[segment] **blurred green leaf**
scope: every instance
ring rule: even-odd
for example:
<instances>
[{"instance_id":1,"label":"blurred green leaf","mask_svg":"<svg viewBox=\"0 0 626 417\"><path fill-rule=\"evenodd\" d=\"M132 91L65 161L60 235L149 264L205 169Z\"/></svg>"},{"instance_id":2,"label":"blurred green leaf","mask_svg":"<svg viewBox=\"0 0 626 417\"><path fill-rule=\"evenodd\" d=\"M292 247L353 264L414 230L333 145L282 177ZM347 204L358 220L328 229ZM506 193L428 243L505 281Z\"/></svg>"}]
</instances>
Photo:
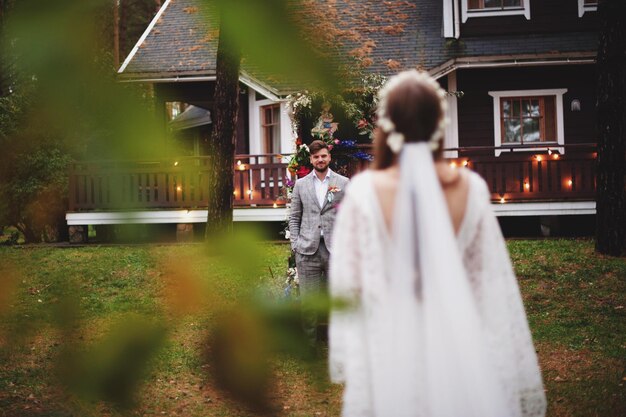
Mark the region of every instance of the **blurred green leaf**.
<instances>
[{"instance_id":1,"label":"blurred green leaf","mask_svg":"<svg viewBox=\"0 0 626 417\"><path fill-rule=\"evenodd\" d=\"M152 359L164 342L166 334L165 328L161 325L140 317L125 317L101 340L96 342L84 353L68 351L61 365L62 376L71 390L87 401L106 401L122 409L131 407L135 400L134 396L145 377Z\"/></svg>"}]
</instances>

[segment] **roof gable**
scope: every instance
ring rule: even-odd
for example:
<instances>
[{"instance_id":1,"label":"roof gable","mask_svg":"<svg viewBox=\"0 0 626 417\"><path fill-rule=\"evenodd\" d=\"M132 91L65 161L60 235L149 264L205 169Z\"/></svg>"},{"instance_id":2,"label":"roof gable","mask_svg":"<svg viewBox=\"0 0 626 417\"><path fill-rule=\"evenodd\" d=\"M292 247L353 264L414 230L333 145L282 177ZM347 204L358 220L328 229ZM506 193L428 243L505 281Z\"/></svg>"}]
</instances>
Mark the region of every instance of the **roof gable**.
<instances>
[{"instance_id":1,"label":"roof gable","mask_svg":"<svg viewBox=\"0 0 626 417\"><path fill-rule=\"evenodd\" d=\"M204 75L214 75L215 71L217 48L217 33L209 13L202 13L197 1L191 0L166 0L161 8L119 70L120 74L162 77L167 76Z\"/></svg>"}]
</instances>

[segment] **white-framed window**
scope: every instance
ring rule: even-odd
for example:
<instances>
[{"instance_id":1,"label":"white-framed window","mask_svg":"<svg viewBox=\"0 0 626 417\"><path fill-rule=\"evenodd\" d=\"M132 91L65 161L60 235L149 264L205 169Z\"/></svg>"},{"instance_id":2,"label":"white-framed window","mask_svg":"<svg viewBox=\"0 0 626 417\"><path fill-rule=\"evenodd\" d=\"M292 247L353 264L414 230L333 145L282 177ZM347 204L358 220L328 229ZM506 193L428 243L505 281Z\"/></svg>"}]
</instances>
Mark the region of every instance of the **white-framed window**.
<instances>
[{"instance_id":1,"label":"white-framed window","mask_svg":"<svg viewBox=\"0 0 626 417\"><path fill-rule=\"evenodd\" d=\"M462 22L465 23L468 18L477 17L501 16L524 15L527 20L530 20L530 0L461 0L461 12Z\"/></svg>"},{"instance_id":2,"label":"white-framed window","mask_svg":"<svg viewBox=\"0 0 626 417\"><path fill-rule=\"evenodd\" d=\"M578 16L581 17L587 12L593 12L597 10L598 0L578 0Z\"/></svg>"},{"instance_id":3,"label":"white-framed window","mask_svg":"<svg viewBox=\"0 0 626 417\"><path fill-rule=\"evenodd\" d=\"M260 107L261 115L261 119L262 152L269 154L279 154L281 150L280 119L280 103L274 103L276 104L267 105Z\"/></svg>"},{"instance_id":4,"label":"white-framed window","mask_svg":"<svg viewBox=\"0 0 626 417\"><path fill-rule=\"evenodd\" d=\"M509 146L511 151L532 151L551 146L557 147L564 144L563 109L563 96L568 89L550 89L545 90L490 91L488 94L493 97L494 127L494 145L499 148L494 151L497 157ZM557 148L561 154L565 151L563 147ZM538 145L534 147L528 145Z\"/></svg>"}]
</instances>

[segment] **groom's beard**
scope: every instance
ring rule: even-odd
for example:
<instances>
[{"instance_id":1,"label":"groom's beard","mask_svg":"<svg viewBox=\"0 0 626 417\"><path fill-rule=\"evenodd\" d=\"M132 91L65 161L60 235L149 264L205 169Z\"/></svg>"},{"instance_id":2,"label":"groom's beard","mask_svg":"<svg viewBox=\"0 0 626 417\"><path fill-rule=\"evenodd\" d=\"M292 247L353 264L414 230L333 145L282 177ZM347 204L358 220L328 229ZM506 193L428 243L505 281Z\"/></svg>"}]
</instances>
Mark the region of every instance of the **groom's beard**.
<instances>
[{"instance_id":1,"label":"groom's beard","mask_svg":"<svg viewBox=\"0 0 626 417\"><path fill-rule=\"evenodd\" d=\"M314 169L318 172L324 173L322 172L324 172L328 169L329 165L330 164L325 164L323 167L315 165L314 164Z\"/></svg>"}]
</instances>

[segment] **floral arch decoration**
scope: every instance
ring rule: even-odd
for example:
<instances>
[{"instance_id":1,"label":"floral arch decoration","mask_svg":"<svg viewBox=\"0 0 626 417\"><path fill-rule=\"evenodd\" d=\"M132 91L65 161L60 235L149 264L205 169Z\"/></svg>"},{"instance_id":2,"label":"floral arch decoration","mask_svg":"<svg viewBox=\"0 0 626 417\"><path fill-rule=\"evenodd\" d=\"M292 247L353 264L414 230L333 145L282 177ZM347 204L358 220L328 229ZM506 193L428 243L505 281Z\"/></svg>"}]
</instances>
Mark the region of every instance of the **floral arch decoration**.
<instances>
[{"instance_id":1,"label":"floral arch decoration","mask_svg":"<svg viewBox=\"0 0 626 417\"><path fill-rule=\"evenodd\" d=\"M332 169L340 173L345 174L351 160L372 160L372 155L364 151L359 145L366 145L371 144L375 120L378 91L387 79L383 75L371 74L362 77L359 84L349 88L340 94L332 94L317 92L302 91L288 96L288 108L293 130L297 135L294 153L288 163L288 167L293 179L307 175L312 168L309 161L310 153L307 145L312 141L318 139L328 144L333 156Z\"/></svg>"}]
</instances>

